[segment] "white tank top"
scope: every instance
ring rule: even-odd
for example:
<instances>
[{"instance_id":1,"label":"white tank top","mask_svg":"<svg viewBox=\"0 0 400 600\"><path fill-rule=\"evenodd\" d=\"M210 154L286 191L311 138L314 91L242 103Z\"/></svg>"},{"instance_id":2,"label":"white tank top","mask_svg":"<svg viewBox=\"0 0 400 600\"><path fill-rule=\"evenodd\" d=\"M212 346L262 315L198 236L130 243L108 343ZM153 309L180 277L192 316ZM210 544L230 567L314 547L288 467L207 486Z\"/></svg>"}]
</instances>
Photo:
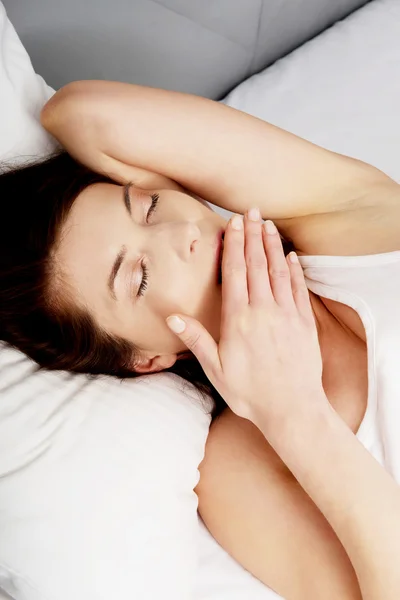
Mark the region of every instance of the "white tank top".
<instances>
[{"instance_id":1,"label":"white tank top","mask_svg":"<svg viewBox=\"0 0 400 600\"><path fill-rule=\"evenodd\" d=\"M366 412L356 436L367 449L392 475L400 484L400 250L388 253L360 256L299 256L308 289L318 295L352 307L362 320L366 334L368 369L368 396Z\"/></svg>"}]
</instances>

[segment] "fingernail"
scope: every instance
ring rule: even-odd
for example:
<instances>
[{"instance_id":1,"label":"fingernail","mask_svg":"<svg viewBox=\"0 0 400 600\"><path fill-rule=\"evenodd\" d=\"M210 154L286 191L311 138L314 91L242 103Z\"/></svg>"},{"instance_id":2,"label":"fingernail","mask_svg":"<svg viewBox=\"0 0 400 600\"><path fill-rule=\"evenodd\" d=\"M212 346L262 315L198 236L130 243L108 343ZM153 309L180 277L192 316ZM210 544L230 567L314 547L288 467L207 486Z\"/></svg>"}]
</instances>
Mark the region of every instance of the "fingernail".
<instances>
[{"instance_id":1,"label":"fingernail","mask_svg":"<svg viewBox=\"0 0 400 600\"><path fill-rule=\"evenodd\" d=\"M232 218L231 222L233 229L238 230L242 230L243 228L243 218L239 215L234 215Z\"/></svg>"},{"instance_id":2,"label":"fingernail","mask_svg":"<svg viewBox=\"0 0 400 600\"><path fill-rule=\"evenodd\" d=\"M268 234L272 234L270 235L277 233L277 231L276 227L272 221L271 220L267 220L264 224L264 226Z\"/></svg>"},{"instance_id":3,"label":"fingernail","mask_svg":"<svg viewBox=\"0 0 400 600\"><path fill-rule=\"evenodd\" d=\"M291 252L289 257L292 264L293 262L294 264L299 262L297 254L295 252Z\"/></svg>"},{"instance_id":4,"label":"fingernail","mask_svg":"<svg viewBox=\"0 0 400 600\"><path fill-rule=\"evenodd\" d=\"M185 330L186 324L180 317L174 316L173 316L166 318L167 324L171 330L175 333L181 333Z\"/></svg>"},{"instance_id":5,"label":"fingernail","mask_svg":"<svg viewBox=\"0 0 400 600\"><path fill-rule=\"evenodd\" d=\"M252 221L259 221L261 217L259 208L258 207L254 207L254 208L249 209L248 214L248 218Z\"/></svg>"}]
</instances>

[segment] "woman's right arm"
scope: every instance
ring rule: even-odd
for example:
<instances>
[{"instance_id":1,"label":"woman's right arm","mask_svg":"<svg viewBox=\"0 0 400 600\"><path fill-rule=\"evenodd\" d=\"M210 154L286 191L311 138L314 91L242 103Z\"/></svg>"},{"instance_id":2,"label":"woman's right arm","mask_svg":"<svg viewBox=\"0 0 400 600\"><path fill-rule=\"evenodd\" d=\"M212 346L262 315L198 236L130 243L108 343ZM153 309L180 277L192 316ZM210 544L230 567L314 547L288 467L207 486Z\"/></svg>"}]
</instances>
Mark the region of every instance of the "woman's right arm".
<instances>
[{"instance_id":1,"label":"woman's right arm","mask_svg":"<svg viewBox=\"0 0 400 600\"><path fill-rule=\"evenodd\" d=\"M263 217L275 220L336 212L359 207L378 188L389 185L392 180L379 170L363 162L324 149L269 123L215 101L189 94L113 81L89 80L72 82L59 90L46 104L41 115L42 125L76 158L96 171L117 174L123 179L132 167L154 172L173 180L206 200L234 212L244 213L250 206L259 205Z\"/></svg>"}]
</instances>

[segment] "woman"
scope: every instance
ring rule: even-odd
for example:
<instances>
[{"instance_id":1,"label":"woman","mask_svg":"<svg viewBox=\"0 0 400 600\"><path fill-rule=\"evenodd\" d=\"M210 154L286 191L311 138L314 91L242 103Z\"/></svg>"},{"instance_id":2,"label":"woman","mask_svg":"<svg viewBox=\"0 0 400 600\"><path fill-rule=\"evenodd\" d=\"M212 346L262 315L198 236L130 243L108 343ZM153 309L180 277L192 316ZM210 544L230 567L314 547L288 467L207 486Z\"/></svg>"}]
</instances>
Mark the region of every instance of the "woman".
<instances>
[{"instance_id":1,"label":"woman","mask_svg":"<svg viewBox=\"0 0 400 600\"><path fill-rule=\"evenodd\" d=\"M42 124L68 152L37 165L5 173L0 180L3 195L19 200L7 203L1 238L1 336L45 366L124 376L173 369L206 391L208 378L220 414L211 427L197 491L200 513L213 535L246 569L286 598L395 599L400 595L397 567L400 554L400 492L396 483L354 437L364 417L368 395L367 346L364 325L354 308L307 291L300 265L285 259L279 236L267 233L253 207L259 207L262 219L272 219L300 255L361 255L390 252L399 248L398 185L380 171L359 161L331 153L253 117L203 98L115 82L85 81L72 83L58 91L42 110ZM239 230L197 200L203 198L246 217ZM183 318L186 328L175 335L168 327L174 314ZM219 277L221 240L224 231L223 286Z\"/></svg>"}]
</instances>

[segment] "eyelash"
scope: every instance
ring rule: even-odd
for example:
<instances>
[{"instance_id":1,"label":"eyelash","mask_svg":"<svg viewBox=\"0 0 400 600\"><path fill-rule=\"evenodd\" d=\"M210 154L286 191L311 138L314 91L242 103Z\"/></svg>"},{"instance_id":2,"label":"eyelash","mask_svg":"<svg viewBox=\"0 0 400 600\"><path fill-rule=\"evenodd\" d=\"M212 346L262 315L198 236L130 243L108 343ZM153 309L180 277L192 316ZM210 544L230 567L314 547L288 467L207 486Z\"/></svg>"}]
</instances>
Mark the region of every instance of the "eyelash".
<instances>
[{"instance_id":1,"label":"eyelash","mask_svg":"<svg viewBox=\"0 0 400 600\"><path fill-rule=\"evenodd\" d=\"M151 214L156 210L159 199L159 194L153 194L151 197L152 201L151 205L148 211L146 218L146 222L148 222L148 220Z\"/></svg>"},{"instance_id":2,"label":"eyelash","mask_svg":"<svg viewBox=\"0 0 400 600\"><path fill-rule=\"evenodd\" d=\"M148 268L143 261L141 265L143 274L142 279L137 295L139 296L143 296L144 292L147 288L148 284ZM147 223L151 214L156 210L159 199L159 194L153 194L151 197L152 201L151 205L148 211L146 218Z\"/></svg>"}]
</instances>

